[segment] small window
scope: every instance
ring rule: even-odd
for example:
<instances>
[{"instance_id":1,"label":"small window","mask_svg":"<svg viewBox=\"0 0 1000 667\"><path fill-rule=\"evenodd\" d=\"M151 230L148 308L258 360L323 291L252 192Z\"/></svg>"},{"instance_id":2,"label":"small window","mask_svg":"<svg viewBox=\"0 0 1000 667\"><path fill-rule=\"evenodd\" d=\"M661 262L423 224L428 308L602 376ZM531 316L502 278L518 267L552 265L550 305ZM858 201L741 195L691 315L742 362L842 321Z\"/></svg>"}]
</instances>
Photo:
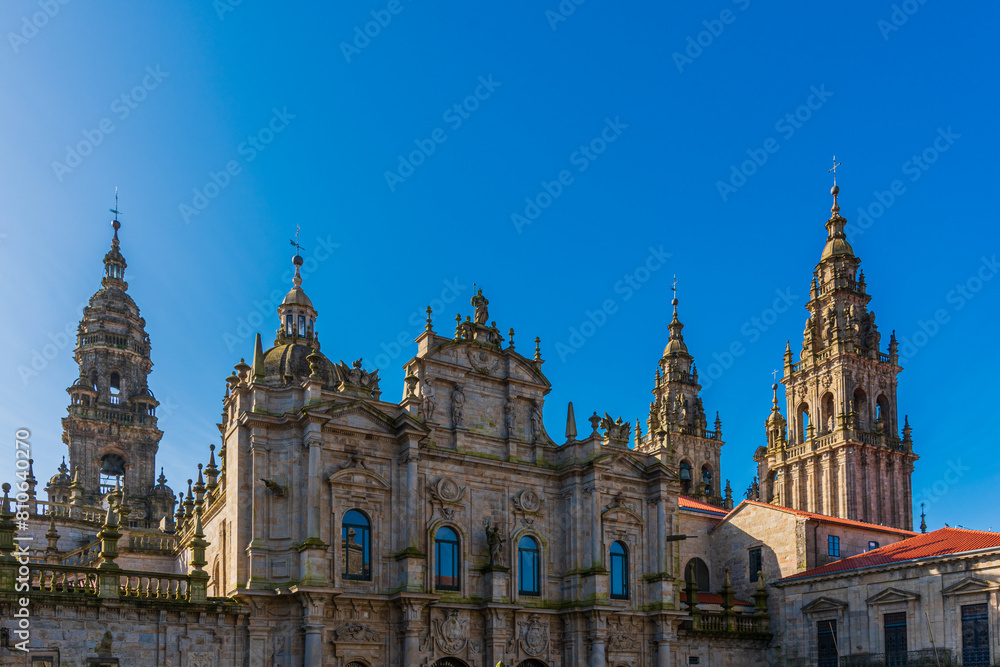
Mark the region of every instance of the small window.
<instances>
[{"instance_id":1,"label":"small window","mask_svg":"<svg viewBox=\"0 0 1000 667\"><path fill-rule=\"evenodd\" d=\"M306 330L305 320L305 316L299 313L298 318L298 336L303 337L305 336Z\"/></svg>"},{"instance_id":2,"label":"small window","mask_svg":"<svg viewBox=\"0 0 1000 667\"><path fill-rule=\"evenodd\" d=\"M440 590L451 591L460 591L459 564L460 553L459 549L460 545L458 536L454 530L446 526L441 528L436 532L435 543L435 587Z\"/></svg>"},{"instance_id":3,"label":"small window","mask_svg":"<svg viewBox=\"0 0 1000 667\"><path fill-rule=\"evenodd\" d=\"M834 557L840 557L840 541L838 536L829 535L828 538L828 555Z\"/></svg>"},{"instance_id":4,"label":"small window","mask_svg":"<svg viewBox=\"0 0 1000 667\"><path fill-rule=\"evenodd\" d=\"M683 493L690 493L693 479L692 472L692 465L686 461L682 461L679 466L679 477Z\"/></svg>"},{"instance_id":5,"label":"small window","mask_svg":"<svg viewBox=\"0 0 1000 667\"><path fill-rule=\"evenodd\" d=\"M289 336L293 335L294 330L293 329L293 317L291 313L286 314L285 329L285 333Z\"/></svg>"},{"instance_id":6,"label":"small window","mask_svg":"<svg viewBox=\"0 0 1000 667\"><path fill-rule=\"evenodd\" d=\"M704 495L708 496L712 495L712 472L707 464L702 466L702 482Z\"/></svg>"},{"instance_id":7,"label":"small window","mask_svg":"<svg viewBox=\"0 0 1000 667\"><path fill-rule=\"evenodd\" d=\"M868 550L870 551L879 548L879 543L876 541L869 541L868 546Z\"/></svg>"},{"instance_id":8,"label":"small window","mask_svg":"<svg viewBox=\"0 0 1000 667\"><path fill-rule=\"evenodd\" d=\"M540 595L539 556L539 547L535 539L529 536L523 536L518 543L518 569L519 595L536 596Z\"/></svg>"},{"instance_id":9,"label":"small window","mask_svg":"<svg viewBox=\"0 0 1000 667\"><path fill-rule=\"evenodd\" d=\"M367 581L371 580L371 543L370 523L367 517L358 510L351 510L345 514L342 524L342 536L343 562L342 571L344 579Z\"/></svg>"},{"instance_id":10,"label":"small window","mask_svg":"<svg viewBox=\"0 0 1000 667\"><path fill-rule=\"evenodd\" d=\"M117 404L120 402L121 386L121 379L119 373L116 372L112 372L109 381L109 385L110 403Z\"/></svg>"},{"instance_id":11,"label":"small window","mask_svg":"<svg viewBox=\"0 0 1000 667\"><path fill-rule=\"evenodd\" d=\"M610 561L611 599L629 599L629 582L628 551L624 544L619 541L615 541L610 548Z\"/></svg>"},{"instance_id":12,"label":"small window","mask_svg":"<svg viewBox=\"0 0 1000 667\"><path fill-rule=\"evenodd\" d=\"M749 550L749 578L750 582L757 582L762 571L762 548L758 547Z\"/></svg>"}]
</instances>

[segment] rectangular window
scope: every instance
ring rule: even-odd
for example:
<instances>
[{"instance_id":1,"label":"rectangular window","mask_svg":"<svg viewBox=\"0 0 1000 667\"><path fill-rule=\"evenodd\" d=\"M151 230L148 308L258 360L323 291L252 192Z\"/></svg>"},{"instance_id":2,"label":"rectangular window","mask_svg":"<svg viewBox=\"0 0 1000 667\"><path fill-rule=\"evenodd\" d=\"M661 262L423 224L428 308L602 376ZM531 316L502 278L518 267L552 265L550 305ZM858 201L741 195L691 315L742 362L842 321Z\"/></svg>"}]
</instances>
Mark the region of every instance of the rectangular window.
<instances>
[{"instance_id":1,"label":"rectangular window","mask_svg":"<svg viewBox=\"0 0 1000 667\"><path fill-rule=\"evenodd\" d=\"M749 550L749 579L752 583L758 581L759 574L762 570L762 549L758 547Z\"/></svg>"},{"instance_id":2,"label":"rectangular window","mask_svg":"<svg viewBox=\"0 0 1000 667\"><path fill-rule=\"evenodd\" d=\"M828 555L834 557L840 557L840 541L838 536L829 535L828 538Z\"/></svg>"},{"instance_id":3,"label":"rectangular window","mask_svg":"<svg viewBox=\"0 0 1000 667\"><path fill-rule=\"evenodd\" d=\"M823 620L817 622L818 658L818 667L838 667L839 657L837 643L837 620Z\"/></svg>"},{"instance_id":4,"label":"rectangular window","mask_svg":"<svg viewBox=\"0 0 1000 667\"><path fill-rule=\"evenodd\" d=\"M884 614L884 638L886 667L905 667L906 663L907 640L906 629L906 613L900 613Z\"/></svg>"},{"instance_id":5,"label":"rectangular window","mask_svg":"<svg viewBox=\"0 0 1000 667\"><path fill-rule=\"evenodd\" d=\"M879 548L879 543L876 541L869 541L868 546L868 550L870 551Z\"/></svg>"},{"instance_id":6,"label":"rectangular window","mask_svg":"<svg viewBox=\"0 0 1000 667\"><path fill-rule=\"evenodd\" d=\"M967 667L977 667L990 665L989 630L988 609L986 604L962 605L962 666Z\"/></svg>"}]
</instances>

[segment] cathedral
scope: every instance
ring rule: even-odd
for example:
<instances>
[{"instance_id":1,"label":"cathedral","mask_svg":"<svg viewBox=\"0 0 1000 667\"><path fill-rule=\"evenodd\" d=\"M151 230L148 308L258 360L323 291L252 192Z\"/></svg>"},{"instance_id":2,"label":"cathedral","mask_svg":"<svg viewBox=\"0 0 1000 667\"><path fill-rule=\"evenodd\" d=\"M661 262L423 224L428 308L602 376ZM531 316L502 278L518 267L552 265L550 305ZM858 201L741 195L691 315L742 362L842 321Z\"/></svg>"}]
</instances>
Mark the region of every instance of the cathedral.
<instances>
[{"instance_id":1,"label":"cathedral","mask_svg":"<svg viewBox=\"0 0 1000 667\"><path fill-rule=\"evenodd\" d=\"M838 655L886 653L879 612L864 626L854 605L915 619L938 593L901 594L899 573L867 602L851 597L871 575L848 564L883 553L902 572L919 572L904 546L938 533L914 534L910 480L916 458L906 417L901 428L896 405L898 358L894 336L884 353L860 262L846 238L835 186L825 245L813 275L802 349L797 362L789 344L784 353L785 421L775 387L763 445L755 453L759 476L738 504L721 470L722 420L702 403L697 366L685 340L676 293L662 355L650 367L652 398L645 423L606 413L576 416L573 406L545 406L550 387L537 337L528 344L490 319L488 296L479 289L453 327L430 310L406 367L401 401L384 400L378 370L324 351L317 333L322 311L308 297L296 254L292 285L274 315L274 336L259 334L221 386L220 437L176 494L156 467L158 404L146 380L152 366L150 338L127 286L117 218L100 288L82 314L74 357L79 367L62 429L69 456L39 494L31 465L13 490L5 484L0 516L0 665L39 667L170 666L647 667L837 664ZM981 534L975 541L979 583L950 582L953 597L985 595L988 618L996 619L1000 545ZM962 642L954 605L929 606L945 641ZM951 564L969 540L948 534L954 549L927 554Z\"/></svg>"}]
</instances>

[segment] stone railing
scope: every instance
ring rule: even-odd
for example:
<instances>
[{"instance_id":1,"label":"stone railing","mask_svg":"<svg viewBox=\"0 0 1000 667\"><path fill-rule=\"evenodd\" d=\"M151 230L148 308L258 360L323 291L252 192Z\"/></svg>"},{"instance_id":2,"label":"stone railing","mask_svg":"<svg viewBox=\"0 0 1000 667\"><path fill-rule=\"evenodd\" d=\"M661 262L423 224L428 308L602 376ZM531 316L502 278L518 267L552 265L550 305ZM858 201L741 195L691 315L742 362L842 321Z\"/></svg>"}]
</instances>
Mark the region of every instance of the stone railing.
<instances>
[{"instance_id":1,"label":"stone railing","mask_svg":"<svg viewBox=\"0 0 1000 667\"><path fill-rule=\"evenodd\" d=\"M70 595L109 598L186 602L205 601L204 590L199 601L193 594L195 590L193 579L190 575L111 569L104 570L70 565L59 565L33 562L28 564L28 579L32 595Z\"/></svg>"},{"instance_id":2,"label":"stone railing","mask_svg":"<svg viewBox=\"0 0 1000 667\"><path fill-rule=\"evenodd\" d=\"M30 563L29 568L29 584L33 592L70 595L92 596L96 597L98 593L98 574L96 570L66 565L59 565L39 563Z\"/></svg>"},{"instance_id":3,"label":"stone railing","mask_svg":"<svg viewBox=\"0 0 1000 667\"><path fill-rule=\"evenodd\" d=\"M131 412L122 412L102 409L98 407L77 404L69 406L68 410L70 414L81 417L130 424L148 425L156 426L156 417L145 413Z\"/></svg>"},{"instance_id":4,"label":"stone railing","mask_svg":"<svg viewBox=\"0 0 1000 667\"><path fill-rule=\"evenodd\" d=\"M54 512L58 518L65 518L100 524L104 521L105 517L106 511L100 508L75 505L68 503L61 503L42 500L36 500L34 513L38 517L44 518L48 516L49 512Z\"/></svg>"},{"instance_id":5,"label":"stone railing","mask_svg":"<svg viewBox=\"0 0 1000 667\"><path fill-rule=\"evenodd\" d=\"M687 621L681 626L692 635L703 634L722 635L765 640L770 639L769 622L768 618L757 614L750 615L744 614L727 614L719 612L705 612L699 610L699 613L693 615L691 621Z\"/></svg>"}]
</instances>

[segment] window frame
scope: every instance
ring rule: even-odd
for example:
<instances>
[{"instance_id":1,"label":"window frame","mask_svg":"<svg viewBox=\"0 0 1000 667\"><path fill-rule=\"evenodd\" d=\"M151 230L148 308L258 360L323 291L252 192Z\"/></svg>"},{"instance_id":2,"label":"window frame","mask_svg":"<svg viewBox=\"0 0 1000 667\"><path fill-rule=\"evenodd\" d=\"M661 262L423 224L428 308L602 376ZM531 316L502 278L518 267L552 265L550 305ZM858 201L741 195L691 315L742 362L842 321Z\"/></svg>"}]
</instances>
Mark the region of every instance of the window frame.
<instances>
[{"instance_id":1,"label":"window frame","mask_svg":"<svg viewBox=\"0 0 1000 667\"><path fill-rule=\"evenodd\" d=\"M541 597L541 575L540 571L541 561L541 547L539 541L531 535L525 534L518 541L518 596ZM532 577L531 588L524 588L525 576L524 558L526 554L532 561L531 573ZM524 546L526 540L530 542L530 547Z\"/></svg>"},{"instance_id":2,"label":"window frame","mask_svg":"<svg viewBox=\"0 0 1000 667\"><path fill-rule=\"evenodd\" d=\"M871 539L868 543L868 549L869 551L880 548L879 542L872 540Z\"/></svg>"},{"instance_id":3,"label":"window frame","mask_svg":"<svg viewBox=\"0 0 1000 667\"><path fill-rule=\"evenodd\" d=\"M630 600L629 554L628 546L619 540L615 540L609 548L609 563L610 577L609 586L610 598L613 600ZM621 587L622 593L616 593L616 581L615 577L616 565L616 561L620 561L621 582ZM621 549L622 553L616 553L614 550L616 545Z\"/></svg>"},{"instance_id":4,"label":"window frame","mask_svg":"<svg viewBox=\"0 0 1000 667\"><path fill-rule=\"evenodd\" d=\"M840 558L841 557L840 540L840 536L828 535L828 556Z\"/></svg>"},{"instance_id":5,"label":"window frame","mask_svg":"<svg viewBox=\"0 0 1000 667\"><path fill-rule=\"evenodd\" d=\"M434 589L442 591L461 591L461 570L460 566L461 552L461 535L456 529L448 525L442 525L435 530L434 537ZM456 584L443 584L442 563L441 550L444 545L449 545L451 552L452 574L449 578L454 580ZM453 535L455 539L440 539L441 532L446 529Z\"/></svg>"},{"instance_id":6,"label":"window frame","mask_svg":"<svg viewBox=\"0 0 1000 667\"><path fill-rule=\"evenodd\" d=\"M756 583L759 579L759 573L762 573L763 567L763 560L762 547L759 546L748 549L749 582ZM754 567L755 560L757 567Z\"/></svg>"},{"instance_id":7,"label":"window frame","mask_svg":"<svg viewBox=\"0 0 1000 667\"><path fill-rule=\"evenodd\" d=\"M372 544L372 523L370 517L360 509L351 509L344 513L341 522L341 535L342 545L341 556L342 560L341 571L342 580L353 581L373 581L371 552ZM348 546L346 533L349 528L362 531L362 539L361 544L363 561L361 575L348 573L349 561L347 550ZM357 513L366 521L367 525L363 525L348 520L348 516L352 513Z\"/></svg>"}]
</instances>

